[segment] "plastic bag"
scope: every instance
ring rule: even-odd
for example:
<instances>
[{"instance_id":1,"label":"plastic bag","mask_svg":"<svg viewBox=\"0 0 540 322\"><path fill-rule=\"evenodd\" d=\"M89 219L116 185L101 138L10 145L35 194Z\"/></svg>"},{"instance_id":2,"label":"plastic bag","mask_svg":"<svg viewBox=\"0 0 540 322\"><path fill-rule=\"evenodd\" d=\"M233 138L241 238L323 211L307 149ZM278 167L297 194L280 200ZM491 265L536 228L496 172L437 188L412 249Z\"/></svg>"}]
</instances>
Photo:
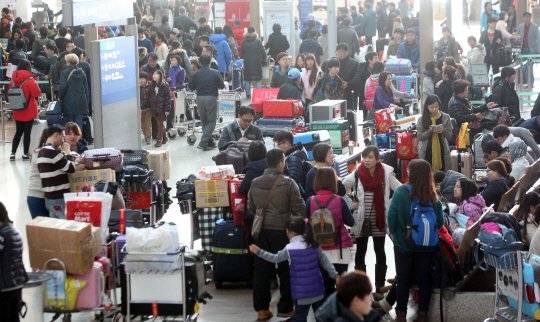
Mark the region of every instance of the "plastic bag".
<instances>
[{"instance_id":1,"label":"plastic bag","mask_svg":"<svg viewBox=\"0 0 540 322\"><path fill-rule=\"evenodd\" d=\"M126 230L126 249L128 253L131 252L162 253L173 253L179 250L180 246L178 228L176 224L170 223L160 222L157 227L139 228L128 227Z\"/></svg>"},{"instance_id":2,"label":"plastic bag","mask_svg":"<svg viewBox=\"0 0 540 322\"><path fill-rule=\"evenodd\" d=\"M230 164L225 165L213 166L202 167L198 172L197 177L201 180L214 180L231 179L235 174L234 166Z\"/></svg>"},{"instance_id":3,"label":"plastic bag","mask_svg":"<svg viewBox=\"0 0 540 322\"><path fill-rule=\"evenodd\" d=\"M112 206L113 195L103 192L77 192L75 193L65 193L64 198L66 205L66 220L72 220L90 223L95 227L101 227L101 232L102 240L105 241L109 233L108 223Z\"/></svg>"}]
</instances>

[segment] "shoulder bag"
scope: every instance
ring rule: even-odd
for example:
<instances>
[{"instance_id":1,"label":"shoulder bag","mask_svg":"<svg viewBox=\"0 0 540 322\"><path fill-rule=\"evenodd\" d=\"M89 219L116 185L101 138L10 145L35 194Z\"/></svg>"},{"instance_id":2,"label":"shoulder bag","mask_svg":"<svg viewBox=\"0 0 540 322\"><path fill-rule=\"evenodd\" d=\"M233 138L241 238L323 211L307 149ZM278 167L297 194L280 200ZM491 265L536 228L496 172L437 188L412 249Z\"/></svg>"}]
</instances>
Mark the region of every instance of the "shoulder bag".
<instances>
[{"instance_id":1,"label":"shoulder bag","mask_svg":"<svg viewBox=\"0 0 540 322\"><path fill-rule=\"evenodd\" d=\"M251 233L253 238L258 239L262 230L262 228L266 212L277 186L284 176L283 175L279 175L272 187L265 202L263 209L257 209L255 214Z\"/></svg>"}]
</instances>

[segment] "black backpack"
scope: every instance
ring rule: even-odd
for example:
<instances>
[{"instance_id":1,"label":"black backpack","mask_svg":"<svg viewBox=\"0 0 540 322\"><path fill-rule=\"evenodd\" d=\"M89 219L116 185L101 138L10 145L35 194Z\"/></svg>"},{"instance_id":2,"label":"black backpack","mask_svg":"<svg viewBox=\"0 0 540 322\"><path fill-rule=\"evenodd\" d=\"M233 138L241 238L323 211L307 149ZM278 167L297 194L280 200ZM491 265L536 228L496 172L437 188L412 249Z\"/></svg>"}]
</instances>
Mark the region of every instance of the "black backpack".
<instances>
[{"instance_id":1,"label":"black backpack","mask_svg":"<svg viewBox=\"0 0 540 322\"><path fill-rule=\"evenodd\" d=\"M439 241L434 251L433 250L432 260L431 277L433 288L440 288L440 321L444 322L443 313L443 293L446 288L456 286L459 282L463 280L464 276L455 252L453 248L444 238L439 237ZM444 250L445 249L448 251L452 258L452 260L450 260Z\"/></svg>"},{"instance_id":2,"label":"black backpack","mask_svg":"<svg viewBox=\"0 0 540 322\"><path fill-rule=\"evenodd\" d=\"M176 197L178 200L182 213L189 213L189 208L187 202L192 199L193 203L193 207L195 207L195 188L194 181L200 180L194 175L192 174L187 177L182 179L176 183L177 192L176 193Z\"/></svg>"}]
</instances>

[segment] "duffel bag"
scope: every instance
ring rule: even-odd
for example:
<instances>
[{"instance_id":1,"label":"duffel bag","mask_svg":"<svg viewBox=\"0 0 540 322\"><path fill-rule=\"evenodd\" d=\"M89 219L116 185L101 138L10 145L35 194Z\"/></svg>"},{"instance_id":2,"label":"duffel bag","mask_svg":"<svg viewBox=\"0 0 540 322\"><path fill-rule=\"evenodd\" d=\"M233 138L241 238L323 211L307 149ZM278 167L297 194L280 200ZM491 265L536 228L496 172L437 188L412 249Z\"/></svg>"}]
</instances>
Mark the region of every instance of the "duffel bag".
<instances>
[{"instance_id":1,"label":"duffel bag","mask_svg":"<svg viewBox=\"0 0 540 322\"><path fill-rule=\"evenodd\" d=\"M121 151L117 148L102 148L100 149L88 150L83 153L84 159L84 163L87 169L106 169L108 168L113 169L117 172L122 171L123 163L123 155Z\"/></svg>"},{"instance_id":2,"label":"duffel bag","mask_svg":"<svg viewBox=\"0 0 540 322\"><path fill-rule=\"evenodd\" d=\"M227 144L224 150L223 150L213 157L211 159L218 165L232 164L236 173L243 173L244 168L249 162L247 154L247 151L251 142L242 142L232 141Z\"/></svg>"}]
</instances>

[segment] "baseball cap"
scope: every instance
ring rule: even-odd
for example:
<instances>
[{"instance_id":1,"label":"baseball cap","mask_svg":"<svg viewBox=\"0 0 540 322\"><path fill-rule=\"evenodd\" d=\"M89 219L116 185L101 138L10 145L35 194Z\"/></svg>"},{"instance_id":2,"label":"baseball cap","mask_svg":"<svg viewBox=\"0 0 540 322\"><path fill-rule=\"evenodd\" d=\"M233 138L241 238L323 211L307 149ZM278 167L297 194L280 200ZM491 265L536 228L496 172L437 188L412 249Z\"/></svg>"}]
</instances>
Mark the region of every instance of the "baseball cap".
<instances>
[{"instance_id":1,"label":"baseball cap","mask_svg":"<svg viewBox=\"0 0 540 322\"><path fill-rule=\"evenodd\" d=\"M175 33L173 34L178 35L179 34L179 30L177 28L173 28L170 33Z\"/></svg>"},{"instance_id":2,"label":"baseball cap","mask_svg":"<svg viewBox=\"0 0 540 322\"><path fill-rule=\"evenodd\" d=\"M173 41L171 45L173 49L174 47L175 49L180 47L181 45L182 44L178 41Z\"/></svg>"},{"instance_id":3,"label":"baseball cap","mask_svg":"<svg viewBox=\"0 0 540 322\"><path fill-rule=\"evenodd\" d=\"M239 19L235 19L234 22L235 25L241 25L241 20Z\"/></svg>"},{"instance_id":4,"label":"baseball cap","mask_svg":"<svg viewBox=\"0 0 540 322\"><path fill-rule=\"evenodd\" d=\"M288 78L294 79L300 77L301 75L299 70L295 68L291 69L288 73Z\"/></svg>"}]
</instances>

